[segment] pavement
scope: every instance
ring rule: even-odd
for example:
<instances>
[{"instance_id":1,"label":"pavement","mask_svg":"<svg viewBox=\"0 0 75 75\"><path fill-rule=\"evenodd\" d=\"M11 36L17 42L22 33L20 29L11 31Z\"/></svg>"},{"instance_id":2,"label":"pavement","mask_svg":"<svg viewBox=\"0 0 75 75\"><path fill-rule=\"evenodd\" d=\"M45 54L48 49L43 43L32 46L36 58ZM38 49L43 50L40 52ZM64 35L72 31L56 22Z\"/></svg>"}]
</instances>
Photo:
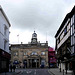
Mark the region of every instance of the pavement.
<instances>
[{"instance_id":1,"label":"pavement","mask_svg":"<svg viewBox=\"0 0 75 75\"><path fill-rule=\"evenodd\" d=\"M63 74L63 71L60 72L59 68L50 68L49 73L52 75L68 75L72 75L72 71L67 71L67 74L66 73L65 71Z\"/></svg>"},{"instance_id":2,"label":"pavement","mask_svg":"<svg viewBox=\"0 0 75 75\"><path fill-rule=\"evenodd\" d=\"M4 71L4 73L0 73L0 75L17 75L22 71L17 70L16 69L14 73L14 71L10 72L10 71L5 73Z\"/></svg>"},{"instance_id":3,"label":"pavement","mask_svg":"<svg viewBox=\"0 0 75 75\"><path fill-rule=\"evenodd\" d=\"M16 69L15 72L13 72L1 73L0 75L52 75L48 72L49 70L49 68L46 69L42 68L44 69L39 68L41 69Z\"/></svg>"},{"instance_id":4,"label":"pavement","mask_svg":"<svg viewBox=\"0 0 75 75\"><path fill-rule=\"evenodd\" d=\"M52 75L68 75L72 75L72 72L71 71L67 71L67 74L64 72L64 74L63 73L63 71L60 72L59 68L52 68L48 69L49 74ZM1 73L0 75L19 75L21 71L22 72L24 70L15 70L17 71L13 72ZM41 69L40 68L40 70L41 70Z\"/></svg>"}]
</instances>

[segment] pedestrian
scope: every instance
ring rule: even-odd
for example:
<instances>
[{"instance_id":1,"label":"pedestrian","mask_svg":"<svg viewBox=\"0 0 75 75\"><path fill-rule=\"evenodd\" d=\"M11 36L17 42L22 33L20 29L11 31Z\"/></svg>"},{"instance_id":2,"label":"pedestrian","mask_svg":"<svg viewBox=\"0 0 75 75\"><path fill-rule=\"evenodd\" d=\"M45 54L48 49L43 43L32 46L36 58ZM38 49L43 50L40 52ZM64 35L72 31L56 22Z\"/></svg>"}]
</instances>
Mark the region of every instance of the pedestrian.
<instances>
[{"instance_id":1,"label":"pedestrian","mask_svg":"<svg viewBox=\"0 0 75 75\"><path fill-rule=\"evenodd\" d=\"M14 64L13 67L14 72L15 72L16 66Z\"/></svg>"},{"instance_id":2,"label":"pedestrian","mask_svg":"<svg viewBox=\"0 0 75 75\"><path fill-rule=\"evenodd\" d=\"M12 68L13 68L11 64L10 67L11 72L12 72Z\"/></svg>"}]
</instances>

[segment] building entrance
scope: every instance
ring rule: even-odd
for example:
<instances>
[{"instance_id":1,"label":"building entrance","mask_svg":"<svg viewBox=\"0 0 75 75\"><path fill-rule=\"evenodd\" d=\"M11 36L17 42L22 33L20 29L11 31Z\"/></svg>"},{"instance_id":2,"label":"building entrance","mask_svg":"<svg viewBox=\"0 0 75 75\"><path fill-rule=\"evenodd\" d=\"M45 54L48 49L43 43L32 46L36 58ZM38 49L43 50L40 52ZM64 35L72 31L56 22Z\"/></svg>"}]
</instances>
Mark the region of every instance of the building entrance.
<instances>
[{"instance_id":1,"label":"building entrance","mask_svg":"<svg viewBox=\"0 0 75 75\"><path fill-rule=\"evenodd\" d=\"M39 59L29 59L29 68L39 68L40 63Z\"/></svg>"},{"instance_id":2,"label":"building entrance","mask_svg":"<svg viewBox=\"0 0 75 75\"><path fill-rule=\"evenodd\" d=\"M23 65L23 68L27 68L27 60L24 60L23 63L24 67Z\"/></svg>"}]
</instances>

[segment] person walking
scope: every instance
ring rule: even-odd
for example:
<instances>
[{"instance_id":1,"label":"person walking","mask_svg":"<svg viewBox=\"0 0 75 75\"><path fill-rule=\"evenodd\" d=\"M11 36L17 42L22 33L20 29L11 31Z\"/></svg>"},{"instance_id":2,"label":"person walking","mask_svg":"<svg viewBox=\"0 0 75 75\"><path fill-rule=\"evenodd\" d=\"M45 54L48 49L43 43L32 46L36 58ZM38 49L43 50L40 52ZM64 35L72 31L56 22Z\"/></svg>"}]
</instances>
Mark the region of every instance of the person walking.
<instances>
[{"instance_id":1,"label":"person walking","mask_svg":"<svg viewBox=\"0 0 75 75\"><path fill-rule=\"evenodd\" d=\"M13 67L14 72L15 72L16 66L14 64Z\"/></svg>"},{"instance_id":2,"label":"person walking","mask_svg":"<svg viewBox=\"0 0 75 75\"><path fill-rule=\"evenodd\" d=\"M13 68L11 64L10 67L11 72L12 72L12 68Z\"/></svg>"}]
</instances>

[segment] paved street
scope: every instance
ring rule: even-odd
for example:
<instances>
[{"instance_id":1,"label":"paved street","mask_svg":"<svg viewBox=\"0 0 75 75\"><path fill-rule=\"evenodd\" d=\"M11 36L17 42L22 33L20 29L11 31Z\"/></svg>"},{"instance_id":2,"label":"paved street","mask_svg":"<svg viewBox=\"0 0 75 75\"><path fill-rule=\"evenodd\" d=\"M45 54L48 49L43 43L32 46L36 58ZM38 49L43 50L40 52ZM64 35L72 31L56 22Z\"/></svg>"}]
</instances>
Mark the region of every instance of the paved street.
<instances>
[{"instance_id":1,"label":"paved street","mask_svg":"<svg viewBox=\"0 0 75 75\"><path fill-rule=\"evenodd\" d=\"M16 74L21 75L50 75L48 71L50 69L17 69L16 73L17 72Z\"/></svg>"},{"instance_id":2,"label":"paved street","mask_svg":"<svg viewBox=\"0 0 75 75\"><path fill-rule=\"evenodd\" d=\"M5 74L5 73L0 74L3 75L52 75L49 73L49 69L16 69L16 71L14 72L9 72Z\"/></svg>"}]
</instances>

